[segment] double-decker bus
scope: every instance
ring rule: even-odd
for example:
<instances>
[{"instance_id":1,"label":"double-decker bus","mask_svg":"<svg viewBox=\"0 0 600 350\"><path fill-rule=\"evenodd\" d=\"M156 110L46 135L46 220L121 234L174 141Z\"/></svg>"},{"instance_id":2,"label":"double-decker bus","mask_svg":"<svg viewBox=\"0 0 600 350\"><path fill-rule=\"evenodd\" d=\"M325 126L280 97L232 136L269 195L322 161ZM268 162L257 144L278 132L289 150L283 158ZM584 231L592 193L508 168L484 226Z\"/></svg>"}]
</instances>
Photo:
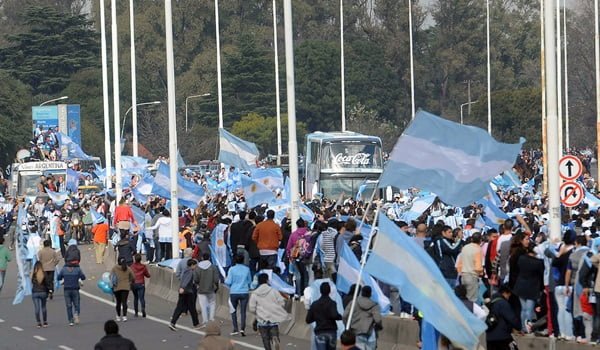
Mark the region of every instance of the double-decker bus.
<instances>
[{"instance_id":1,"label":"double-decker bus","mask_svg":"<svg viewBox=\"0 0 600 350\"><path fill-rule=\"evenodd\" d=\"M367 190L362 192L362 196L370 196L377 186L373 180L378 180L383 170L382 144L379 137L364 135L353 132L314 132L306 136L305 170L304 189L306 198L312 198L315 193L320 193L326 197L336 199L342 194L346 197L354 197L363 183L367 186Z\"/></svg>"},{"instance_id":2,"label":"double-decker bus","mask_svg":"<svg viewBox=\"0 0 600 350\"><path fill-rule=\"evenodd\" d=\"M35 161L33 162L16 163L12 165L11 178L11 186L10 193L14 196L27 196L44 195L39 190L38 186L42 175L47 177L49 176L62 177L66 180L67 166L66 162L56 161Z\"/></svg>"}]
</instances>

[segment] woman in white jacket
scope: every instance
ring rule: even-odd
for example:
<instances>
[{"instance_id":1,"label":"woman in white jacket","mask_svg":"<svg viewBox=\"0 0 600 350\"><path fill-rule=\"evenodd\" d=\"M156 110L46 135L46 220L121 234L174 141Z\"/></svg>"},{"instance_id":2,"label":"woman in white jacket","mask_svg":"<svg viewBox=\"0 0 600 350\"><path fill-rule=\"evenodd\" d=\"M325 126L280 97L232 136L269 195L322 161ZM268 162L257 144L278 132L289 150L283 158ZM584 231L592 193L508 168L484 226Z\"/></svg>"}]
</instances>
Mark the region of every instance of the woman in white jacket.
<instances>
[{"instance_id":1,"label":"woman in white jacket","mask_svg":"<svg viewBox=\"0 0 600 350\"><path fill-rule=\"evenodd\" d=\"M263 273L258 275L259 287L252 292L249 301L249 308L250 312L255 313L256 317L258 330L261 335L264 346L266 350L279 349L279 331L278 327L279 323L289 320L290 316L284 307L285 301L279 292L268 285L269 278L267 274Z\"/></svg>"},{"instance_id":2,"label":"woman in white jacket","mask_svg":"<svg viewBox=\"0 0 600 350\"><path fill-rule=\"evenodd\" d=\"M169 211L165 209L162 214L164 215L156 221L155 225L146 228L146 232L152 232L152 230L158 229L159 242L160 246L161 257L158 258L159 261L171 259L172 257L172 243L173 239L171 225L171 215Z\"/></svg>"}]
</instances>

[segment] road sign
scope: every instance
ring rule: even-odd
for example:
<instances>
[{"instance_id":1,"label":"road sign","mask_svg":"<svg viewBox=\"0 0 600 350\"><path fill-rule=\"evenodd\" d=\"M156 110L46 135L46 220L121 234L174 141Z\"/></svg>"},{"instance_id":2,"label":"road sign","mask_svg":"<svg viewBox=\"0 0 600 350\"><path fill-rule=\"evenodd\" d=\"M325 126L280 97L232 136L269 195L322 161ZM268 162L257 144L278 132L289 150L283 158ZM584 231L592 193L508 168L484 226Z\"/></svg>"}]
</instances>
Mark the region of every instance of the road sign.
<instances>
[{"instance_id":1,"label":"road sign","mask_svg":"<svg viewBox=\"0 0 600 350\"><path fill-rule=\"evenodd\" d=\"M564 206L568 207L572 207L576 206L584 199L585 193L583 187L578 183L572 181L568 181L563 183L560 188L560 194L561 202Z\"/></svg>"},{"instance_id":2,"label":"road sign","mask_svg":"<svg viewBox=\"0 0 600 350\"><path fill-rule=\"evenodd\" d=\"M577 157L570 155L566 155L561 158L559 162L559 170L560 176L563 180L567 181L574 180L581 176L583 168L581 161Z\"/></svg>"}]
</instances>

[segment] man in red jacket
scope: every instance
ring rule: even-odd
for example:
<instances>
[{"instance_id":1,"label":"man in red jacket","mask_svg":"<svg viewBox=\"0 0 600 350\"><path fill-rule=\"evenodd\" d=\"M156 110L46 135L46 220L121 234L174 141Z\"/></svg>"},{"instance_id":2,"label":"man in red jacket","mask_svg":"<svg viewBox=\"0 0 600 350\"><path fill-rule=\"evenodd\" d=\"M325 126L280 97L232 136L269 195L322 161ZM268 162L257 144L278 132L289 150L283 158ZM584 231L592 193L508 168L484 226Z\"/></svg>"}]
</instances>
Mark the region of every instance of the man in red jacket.
<instances>
[{"instance_id":1,"label":"man in red jacket","mask_svg":"<svg viewBox=\"0 0 600 350\"><path fill-rule=\"evenodd\" d=\"M260 253L260 257L261 261L265 261L269 269L273 269L277 263L277 253L280 243L283 238L280 226L274 222L274 218L275 214L273 210L268 210L266 214L268 219L256 225L252 235L252 240L256 242L258 248Z\"/></svg>"}]
</instances>

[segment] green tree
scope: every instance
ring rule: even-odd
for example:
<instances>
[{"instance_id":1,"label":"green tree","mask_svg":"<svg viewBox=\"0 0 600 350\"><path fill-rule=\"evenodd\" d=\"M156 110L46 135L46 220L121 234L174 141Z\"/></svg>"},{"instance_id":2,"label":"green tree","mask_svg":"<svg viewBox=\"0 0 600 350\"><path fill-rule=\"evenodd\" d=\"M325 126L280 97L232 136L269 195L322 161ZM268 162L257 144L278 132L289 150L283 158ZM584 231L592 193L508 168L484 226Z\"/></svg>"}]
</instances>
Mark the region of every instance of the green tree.
<instances>
[{"instance_id":1,"label":"green tree","mask_svg":"<svg viewBox=\"0 0 600 350\"><path fill-rule=\"evenodd\" d=\"M10 45L0 49L0 67L30 86L34 94L42 93L49 94L56 94L66 87L72 74L81 69L97 65L99 51L95 33L91 28L91 22L81 15L73 15L61 13L50 7L30 7L25 10L24 22L29 29L25 32L7 36Z\"/></svg>"},{"instance_id":2,"label":"green tree","mask_svg":"<svg viewBox=\"0 0 600 350\"><path fill-rule=\"evenodd\" d=\"M28 87L14 78L4 72L0 72L0 131L0 165L5 167L12 162L18 149L26 146L28 141L32 136L32 125L29 121L31 117L31 93Z\"/></svg>"},{"instance_id":3,"label":"green tree","mask_svg":"<svg viewBox=\"0 0 600 350\"><path fill-rule=\"evenodd\" d=\"M234 122L231 131L235 135L245 140L256 143L263 157L269 154L277 154L277 129L276 117L265 117L255 113L251 113ZM297 129L298 152L303 154L302 141L307 132L306 125L299 121L296 125ZM284 154L288 144L287 121L287 114L281 114L282 132L282 147Z\"/></svg>"}]
</instances>

